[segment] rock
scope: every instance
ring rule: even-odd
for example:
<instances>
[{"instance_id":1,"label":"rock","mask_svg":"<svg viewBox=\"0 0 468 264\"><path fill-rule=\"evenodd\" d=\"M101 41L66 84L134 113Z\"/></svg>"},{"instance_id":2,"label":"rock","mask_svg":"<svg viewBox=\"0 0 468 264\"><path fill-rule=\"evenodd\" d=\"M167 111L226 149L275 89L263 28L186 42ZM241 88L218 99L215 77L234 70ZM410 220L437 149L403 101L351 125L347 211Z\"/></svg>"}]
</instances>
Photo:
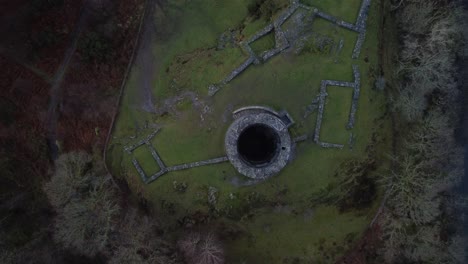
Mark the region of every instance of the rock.
<instances>
[{"instance_id":1,"label":"rock","mask_svg":"<svg viewBox=\"0 0 468 264\"><path fill-rule=\"evenodd\" d=\"M218 189L214 187L210 186L208 189L208 203L212 206L216 205L217 201L218 193Z\"/></svg>"},{"instance_id":2,"label":"rock","mask_svg":"<svg viewBox=\"0 0 468 264\"><path fill-rule=\"evenodd\" d=\"M178 183L177 181L173 181L173 186L174 190L178 191L176 192L184 193L186 190L188 186L186 182Z\"/></svg>"}]
</instances>

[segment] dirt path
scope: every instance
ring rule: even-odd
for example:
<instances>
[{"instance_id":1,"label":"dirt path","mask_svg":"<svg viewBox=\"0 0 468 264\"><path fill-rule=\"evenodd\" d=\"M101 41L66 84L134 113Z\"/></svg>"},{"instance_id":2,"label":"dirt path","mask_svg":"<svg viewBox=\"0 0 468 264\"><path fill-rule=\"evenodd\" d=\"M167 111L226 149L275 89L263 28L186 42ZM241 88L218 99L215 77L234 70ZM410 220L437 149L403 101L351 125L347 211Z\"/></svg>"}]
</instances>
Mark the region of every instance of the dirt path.
<instances>
[{"instance_id":1,"label":"dirt path","mask_svg":"<svg viewBox=\"0 0 468 264\"><path fill-rule=\"evenodd\" d=\"M70 40L70 44L65 52L64 57L54 76L51 81L50 98L47 114L47 119L46 123L47 131L47 143L49 147L49 152L52 159L54 160L58 157L57 134L57 122L59 117L58 108L62 92L62 82L69 66L71 60L76 50L78 44L78 40L85 25L89 12L86 2L81 9L78 21L73 30Z\"/></svg>"},{"instance_id":2,"label":"dirt path","mask_svg":"<svg viewBox=\"0 0 468 264\"><path fill-rule=\"evenodd\" d=\"M153 101L153 93L152 95L153 82L156 70L156 59L154 56L152 49L155 38L155 26L153 22L154 20L154 9L156 4L156 0L148 0L147 7L147 14L143 21L139 50L135 59L135 66L140 69L137 78L138 78L136 96L133 100L134 105L141 110L152 113L156 111Z\"/></svg>"}]
</instances>

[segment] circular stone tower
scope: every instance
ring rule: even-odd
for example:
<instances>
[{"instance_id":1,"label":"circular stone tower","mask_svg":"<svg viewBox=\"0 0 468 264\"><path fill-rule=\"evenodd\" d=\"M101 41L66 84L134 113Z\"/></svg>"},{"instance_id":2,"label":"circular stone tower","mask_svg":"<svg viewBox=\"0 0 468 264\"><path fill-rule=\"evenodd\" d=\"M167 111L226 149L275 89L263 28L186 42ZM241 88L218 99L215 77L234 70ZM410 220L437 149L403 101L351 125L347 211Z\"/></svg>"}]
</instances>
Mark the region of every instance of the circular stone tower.
<instances>
[{"instance_id":1,"label":"circular stone tower","mask_svg":"<svg viewBox=\"0 0 468 264\"><path fill-rule=\"evenodd\" d=\"M234 121L229 128L226 134L225 141L225 147L228 159L237 170L240 173L253 179L263 180L280 172L286 165L290 159L292 147L292 141L288 129L293 123L293 121L287 112L283 111L279 113L267 107L255 106L240 108L233 113Z\"/></svg>"}]
</instances>

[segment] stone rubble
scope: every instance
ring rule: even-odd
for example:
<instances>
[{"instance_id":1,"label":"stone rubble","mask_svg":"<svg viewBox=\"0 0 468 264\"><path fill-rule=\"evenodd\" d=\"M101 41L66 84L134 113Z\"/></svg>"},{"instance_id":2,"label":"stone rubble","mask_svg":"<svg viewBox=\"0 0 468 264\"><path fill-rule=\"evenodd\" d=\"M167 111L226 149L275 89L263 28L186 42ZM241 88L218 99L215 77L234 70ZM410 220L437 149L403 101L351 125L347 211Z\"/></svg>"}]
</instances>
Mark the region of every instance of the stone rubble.
<instances>
[{"instance_id":1,"label":"stone rubble","mask_svg":"<svg viewBox=\"0 0 468 264\"><path fill-rule=\"evenodd\" d=\"M356 22L353 24L339 19L331 15L312 7L302 4L295 0L293 0L290 6L277 17L274 21L258 31L246 41L241 43L241 48L250 56L247 60L234 70L224 79L218 84L213 84L208 87L208 95L213 96L223 87L244 71L252 64L256 65L265 62L269 59L281 53L290 47L292 45L285 36L285 32L280 27L299 9L303 9L307 11L313 11L311 15L309 23L311 24L315 16L322 18L340 27L359 33L352 55L353 60L359 57L366 35L366 26L371 0L363 0L361 6ZM260 55L255 54L250 45L264 36L273 32L275 36L275 48L263 51ZM344 43L341 40L336 52L338 54L343 47Z\"/></svg>"},{"instance_id":2,"label":"stone rubble","mask_svg":"<svg viewBox=\"0 0 468 264\"><path fill-rule=\"evenodd\" d=\"M241 47L249 56L247 60L234 70L224 79L218 84L213 84L208 87L208 95L213 96L223 87L230 82L245 70L252 64L260 64L281 53L291 46L290 41L293 40L299 45L312 35L309 33L300 37L293 37L298 32L285 32L280 27L299 9L303 9L311 12L308 23L312 23L314 17L317 16L346 29L359 33L353 52L352 58L356 60L359 56L365 39L367 19L370 7L371 0L363 0L361 6L355 25L340 19L294 0L293 0L289 8L282 13L271 23L253 35L245 42L241 43ZM326 148L337 148L342 149L345 145L324 142L320 141L320 133L327 94L326 90L328 86L348 87L353 88L353 95L347 128L350 129L354 127L357 108L360 92L360 73L357 65L353 65L354 82L350 82L331 80L324 80L321 82L320 93L311 105L307 106L306 111L312 112L318 109L318 113L315 130L313 136L313 141L320 146ZM189 169L201 166L205 166L229 161L228 157L222 157L167 167L164 163L151 142L155 135L161 130L158 126L151 134L132 145L123 147L127 153L132 154L134 150L144 145L148 147L154 159L160 167L160 171L148 177L138 161L134 157L132 160L133 165L144 182L148 184L169 172ZM275 48L264 51L258 56L249 45L264 36L271 33L275 35ZM225 43L229 42L232 36L222 35L219 41L219 49L224 48ZM216 196L217 191L214 187L210 187L209 192L209 203L213 204L217 202L212 198ZM344 45L344 40L341 39L335 50L336 56L340 53ZM304 141L308 139L308 135L306 134L293 139L294 143ZM295 17L296 22L304 18L304 14L300 14ZM285 117L290 119L292 125L294 122L289 115ZM349 140L355 140L352 132Z\"/></svg>"}]
</instances>

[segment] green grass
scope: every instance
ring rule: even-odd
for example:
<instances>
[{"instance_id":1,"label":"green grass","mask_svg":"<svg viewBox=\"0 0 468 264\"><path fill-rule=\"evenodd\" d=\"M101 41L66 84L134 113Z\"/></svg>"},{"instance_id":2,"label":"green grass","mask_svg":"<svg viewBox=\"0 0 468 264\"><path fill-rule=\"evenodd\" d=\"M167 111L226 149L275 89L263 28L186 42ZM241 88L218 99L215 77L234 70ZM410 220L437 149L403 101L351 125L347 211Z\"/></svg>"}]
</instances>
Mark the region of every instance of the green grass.
<instances>
[{"instance_id":1,"label":"green grass","mask_svg":"<svg viewBox=\"0 0 468 264\"><path fill-rule=\"evenodd\" d=\"M145 146L143 146L133 151L133 156L139 163L146 175L150 176L156 173L160 170L160 168L156 161L151 154L150 150Z\"/></svg>"},{"instance_id":2,"label":"green grass","mask_svg":"<svg viewBox=\"0 0 468 264\"><path fill-rule=\"evenodd\" d=\"M323 119L320 141L326 142L347 145L350 133L346 128L349 117L349 112L351 108L353 92L353 88L347 87L332 87L327 88L328 97L327 97Z\"/></svg>"},{"instance_id":3,"label":"green grass","mask_svg":"<svg viewBox=\"0 0 468 264\"><path fill-rule=\"evenodd\" d=\"M301 0L300 2L310 6L316 7L320 10L327 13L339 18L350 23L354 23L357 17L362 0Z\"/></svg>"},{"instance_id":4,"label":"green grass","mask_svg":"<svg viewBox=\"0 0 468 264\"><path fill-rule=\"evenodd\" d=\"M254 52L258 55L260 55L262 52L275 48L275 36L273 32L270 32L270 33L262 37L251 44L251 47Z\"/></svg>"},{"instance_id":5,"label":"green grass","mask_svg":"<svg viewBox=\"0 0 468 264\"><path fill-rule=\"evenodd\" d=\"M296 122L292 130L293 136L312 133L315 127L316 113L303 119L304 108L318 95L321 81L325 79L353 82L352 64L360 66L362 84L355 127L352 131L346 130L353 88L329 87L321 137L322 141L347 144L351 131L357 140L352 150L347 146L342 150L321 148L309 140L297 145L295 159L279 174L266 181L250 186L237 186L232 182L244 180L229 163L221 164L168 173L149 185L144 185L144 193L158 211L168 232L179 229L177 221L196 212L216 215L212 226L225 224L243 230L238 238L225 237L229 263L278 263L297 258L304 263L328 263L342 255L362 233L373 215L381 195L371 206L360 211L339 212L335 206L316 203L310 198L340 181L334 176L338 167L347 160L364 158L374 132L383 140L377 147L379 170L383 170L388 164L383 158L390 146L389 120L375 121L385 113L384 95L371 89L374 81L373 71L377 66L378 1L373 2L367 37L360 59L352 61L351 56L357 34L331 25L323 19L316 19L313 29L316 34L330 38L336 45L342 38L345 44L340 54L330 53L305 52L299 55L287 54L274 57L264 64L252 66L222 89L212 98L207 97L207 85L218 82L247 58L238 46L216 51L217 40L222 32L244 25L241 35L247 38L267 24L263 19L252 21L246 17L248 0L238 1L200 1L171 1L165 8L166 17L155 24L167 22L173 30L154 42L154 52L158 63L153 93L159 105L164 100L185 91L196 92L199 100L210 106L209 113L200 118L202 111L186 99L176 104L177 114L158 116L138 110L137 91L140 68L134 67L128 81L109 151L108 163L115 175L121 175L131 182L140 181L131 163L132 156L123 152L123 147L149 134L152 130L143 128L146 123L159 123L163 128L151 142L167 166L224 156L224 134L232 120L230 110L249 105L264 105L288 111ZM362 1L321 1L314 1L316 7L353 23ZM159 169L148 151L137 149L133 155L138 159L147 173L151 174ZM210 186L219 189L218 202L213 206L208 206L207 193ZM266 36L253 46L255 50L262 50L272 45L272 36ZM187 183L187 190L182 193L174 189L174 181ZM289 213L276 212L273 207L278 204L285 205L291 209ZM313 211L313 217L306 221L303 214Z\"/></svg>"},{"instance_id":6,"label":"green grass","mask_svg":"<svg viewBox=\"0 0 468 264\"><path fill-rule=\"evenodd\" d=\"M230 247L228 251L233 255L233 263L241 263L241 260L247 259L253 263L284 263L283 260L297 258L303 261L298 263L332 263L340 257L343 251L348 249L359 236L358 234L362 232L362 226L368 222L371 216L358 218L352 214L340 214L332 207L319 207L314 209L311 213L313 216L310 220L303 214L291 217L283 213L264 213L253 221L247 224L247 229L252 231L252 237L240 240ZM281 250L277 250L279 245Z\"/></svg>"}]
</instances>

